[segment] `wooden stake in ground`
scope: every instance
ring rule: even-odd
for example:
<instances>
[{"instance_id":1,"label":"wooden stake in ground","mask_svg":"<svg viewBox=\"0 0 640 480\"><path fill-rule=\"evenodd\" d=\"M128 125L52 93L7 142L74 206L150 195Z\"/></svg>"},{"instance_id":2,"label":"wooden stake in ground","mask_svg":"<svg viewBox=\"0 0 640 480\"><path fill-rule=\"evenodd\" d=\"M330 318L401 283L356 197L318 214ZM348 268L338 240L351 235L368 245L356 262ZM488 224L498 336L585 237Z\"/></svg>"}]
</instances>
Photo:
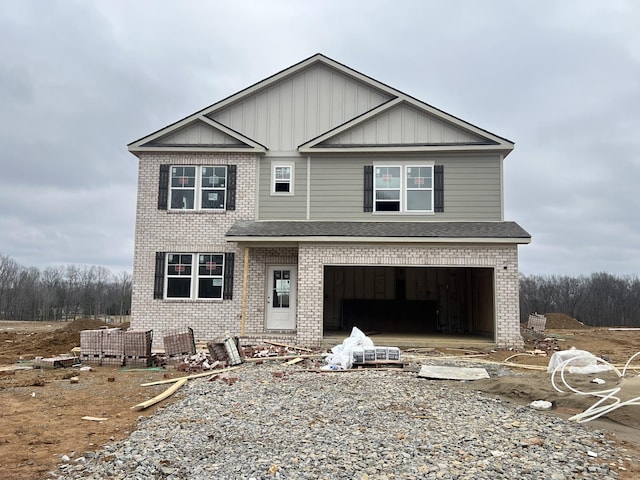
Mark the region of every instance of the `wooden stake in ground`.
<instances>
[{"instance_id":1,"label":"wooden stake in ground","mask_svg":"<svg viewBox=\"0 0 640 480\"><path fill-rule=\"evenodd\" d=\"M188 380L185 378L180 379L173 385L162 393L151 399L131 407L132 410L142 410L147 408L169 397L185 384Z\"/></svg>"}]
</instances>

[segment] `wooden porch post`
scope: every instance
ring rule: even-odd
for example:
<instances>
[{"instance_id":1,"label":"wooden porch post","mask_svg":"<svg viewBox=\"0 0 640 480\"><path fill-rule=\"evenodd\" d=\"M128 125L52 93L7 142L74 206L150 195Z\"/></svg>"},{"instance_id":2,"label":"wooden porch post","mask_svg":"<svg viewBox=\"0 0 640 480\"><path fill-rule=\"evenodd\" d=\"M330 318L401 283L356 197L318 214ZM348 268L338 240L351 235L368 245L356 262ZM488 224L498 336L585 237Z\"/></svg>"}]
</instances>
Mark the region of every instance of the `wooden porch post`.
<instances>
[{"instance_id":1,"label":"wooden porch post","mask_svg":"<svg viewBox=\"0 0 640 480\"><path fill-rule=\"evenodd\" d=\"M241 316L241 322L240 335L244 337L245 333L246 309L247 289L248 272L249 260L249 247L245 247L244 252L244 260L243 283L242 299Z\"/></svg>"}]
</instances>

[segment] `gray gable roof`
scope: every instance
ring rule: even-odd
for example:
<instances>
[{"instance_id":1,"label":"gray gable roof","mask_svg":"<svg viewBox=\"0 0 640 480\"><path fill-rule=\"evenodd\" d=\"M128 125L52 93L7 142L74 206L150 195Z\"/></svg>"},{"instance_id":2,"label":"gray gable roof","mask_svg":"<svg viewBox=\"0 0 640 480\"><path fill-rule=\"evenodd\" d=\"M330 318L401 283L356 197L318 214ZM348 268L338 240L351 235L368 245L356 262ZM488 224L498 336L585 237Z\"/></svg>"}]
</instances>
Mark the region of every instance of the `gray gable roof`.
<instances>
[{"instance_id":1,"label":"gray gable roof","mask_svg":"<svg viewBox=\"0 0 640 480\"><path fill-rule=\"evenodd\" d=\"M279 240L298 241L302 240L317 241L324 239L334 241L345 241L349 239L398 239L423 241L454 240L485 240L491 242L530 243L531 235L515 222L297 222L275 221L243 221L235 223L227 232L226 237L228 241L268 241Z\"/></svg>"}]
</instances>

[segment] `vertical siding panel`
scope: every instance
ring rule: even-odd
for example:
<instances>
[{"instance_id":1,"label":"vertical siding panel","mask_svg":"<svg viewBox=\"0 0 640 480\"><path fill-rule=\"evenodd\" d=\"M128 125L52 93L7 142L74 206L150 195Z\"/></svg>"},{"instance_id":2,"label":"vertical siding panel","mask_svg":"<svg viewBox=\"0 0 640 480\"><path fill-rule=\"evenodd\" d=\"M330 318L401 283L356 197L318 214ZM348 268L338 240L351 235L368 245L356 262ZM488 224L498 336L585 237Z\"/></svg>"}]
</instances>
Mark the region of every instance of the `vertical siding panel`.
<instances>
[{"instance_id":1,"label":"vertical siding panel","mask_svg":"<svg viewBox=\"0 0 640 480\"><path fill-rule=\"evenodd\" d=\"M390 135L389 139L390 143L400 143L402 139L402 114L400 109L395 109L389 112Z\"/></svg>"},{"instance_id":2,"label":"vertical siding panel","mask_svg":"<svg viewBox=\"0 0 640 480\"><path fill-rule=\"evenodd\" d=\"M313 138L318 130L318 72L316 69L307 71L305 75L306 79L306 124L307 122L306 135L309 138Z\"/></svg>"},{"instance_id":3,"label":"vertical siding panel","mask_svg":"<svg viewBox=\"0 0 640 480\"><path fill-rule=\"evenodd\" d=\"M353 118L356 114L356 87L352 82L345 81L344 90L344 110L345 118Z\"/></svg>"},{"instance_id":4,"label":"vertical siding panel","mask_svg":"<svg viewBox=\"0 0 640 480\"><path fill-rule=\"evenodd\" d=\"M294 140L293 142L296 147L301 144L310 139L310 137L307 137L305 128L306 124L305 83L305 75L297 75L293 82L293 101L294 107L293 112L293 125L294 131L293 136Z\"/></svg>"},{"instance_id":5,"label":"vertical siding panel","mask_svg":"<svg viewBox=\"0 0 640 480\"><path fill-rule=\"evenodd\" d=\"M256 128L258 113L257 108L257 100L255 95L245 101L243 105L243 124L242 126L243 130L241 130L245 135L252 139L256 139L257 135Z\"/></svg>"},{"instance_id":6,"label":"vertical siding panel","mask_svg":"<svg viewBox=\"0 0 640 480\"><path fill-rule=\"evenodd\" d=\"M331 78L332 84L332 124L336 125L344 123L345 119L344 110L344 89L345 79L333 73Z\"/></svg>"},{"instance_id":7,"label":"vertical siding panel","mask_svg":"<svg viewBox=\"0 0 640 480\"><path fill-rule=\"evenodd\" d=\"M428 143L429 141L428 122L426 118L422 115L418 115L416 118L416 131L415 129L416 141L419 142Z\"/></svg>"},{"instance_id":8,"label":"vertical siding panel","mask_svg":"<svg viewBox=\"0 0 640 480\"><path fill-rule=\"evenodd\" d=\"M377 136L378 142L382 144L389 143L389 120L388 115L385 114L376 120L377 132Z\"/></svg>"},{"instance_id":9,"label":"vertical siding panel","mask_svg":"<svg viewBox=\"0 0 640 480\"><path fill-rule=\"evenodd\" d=\"M318 127L321 132L330 129L331 123L331 104L332 106L331 98L332 94L331 89L332 84L331 73L327 70L323 68L318 70Z\"/></svg>"},{"instance_id":10,"label":"vertical siding panel","mask_svg":"<svg viewBox=\"0 0 640 480\"><path fill-rule=\"evenodd\" d=\"M278 134L279 140L280 150L293 150L292 130L293 126L292 118L293 112L293 107L292 103L293 97L292 83L291 80L287 80L280 85L279 92L279 110L280 114L279 135Z\"/></svg>"},{"instance_id":11,"label":"vertical siding panel","mask_svg":"<svg viewBox=\"0 0 640 480\"><path fill-rule=\"evenodd\" d=\"M429 121L429 126L431 134L430 137L430 142L437 143L443 142L444 140L442 128L442 124L434 119L432 117Z\"/></svg>"},{"instance_id":12,"label":"vertical siding panel","mask_svg":"<svg viewBox=\"0 0 640 480\"><path fill-rule=\"evenodd\" d=\"M267 107L268 115L267 136L269 148L276 151L280 150L279 133L280 126L279 107L279 88L272 88L268 90L267 99Z\"/></svg>"},{"instance_id":13,"label":"vertical siding panel","mask_svg":"<svg viewBox=\"0 0 640 480\"><path fill-rule=\"evenodd\" d=\"M447 143L455 142L456 135L455 134L455 130L450 127L450 126L445 124L443 127L443 140L446 144Z\"/></svg>"},{"instance_id":14,"label":"vertical siding panel","mask_svg":"<svg viewBox=\"0 0 640 480\"><path fill-rule=\"evenodd\" d=\"M256 136L252 137L257 141L271 148L268 141L268 130L267 126L268 122L268 99L266 95L261 95L256 98Z\"/></svg>"},{"instance_id":15,"label":"vertical siding panel","mask_svg":"<svg viewBox=\"0 0 640 480\"><path fill-rule=\"evenodd\" d=\"M370 122L362 127L363 135L363 144L373 144L377 143L377 127L376 122Z\"/></svg>"}]
</instances>

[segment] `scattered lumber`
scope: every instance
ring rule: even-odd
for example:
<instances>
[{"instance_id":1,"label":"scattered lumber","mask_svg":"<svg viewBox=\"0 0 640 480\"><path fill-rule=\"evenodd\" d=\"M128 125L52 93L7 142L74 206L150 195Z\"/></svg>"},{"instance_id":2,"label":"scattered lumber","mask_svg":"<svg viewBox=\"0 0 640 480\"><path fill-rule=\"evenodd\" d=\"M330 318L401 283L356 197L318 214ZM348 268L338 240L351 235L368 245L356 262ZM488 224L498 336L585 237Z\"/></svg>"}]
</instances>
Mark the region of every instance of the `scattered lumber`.
<instances>
[{"instance_id":1,"label":"scattered lumber","mask_svg":"<svg viewBox=\"0 0 640 480\"><path fill-rule=\"evenodd\" d=\"M276 346L289 348L301 351L310 352L312 352L312 350L308 348L287 344L276 342L268 341L263 342L265 343Z\"/></svg>"},{"instance_id":2,"label":"scattered lumber","mask_svg":"<svg viewBox=\"0 0 640 480\"><path fill-rule=\"evenodd\" d=\"M291 360L297 358L319 358L325 356L325 354L303 354L305 355L291 356L293 355L285 356L270 356L260 357L244 358L244 362L258 362L270 360Z\"/></svg>"},{"instance_id":3,"label":"scattered lumber","mask_svg":"<svg viewBox=\"0 0 640 480\"><path fill-rule=\"evenodd\" d=\"M177 382L162 393L144 402L138 404L131 407L132 410L142 410L147 408L167 398L172 395L188 381L188 379L183 377L177 381Z\"/></svg>"},{"instance_id":4,"label":"scattered lumber","mask_svg":"<svg viewBox=\"0 0 640 480\"><path fill-rule=\"evenodd\" d=\"M214 370L209 371L191 375L169 379L141 384L141 386L150 386L163 384L174 383L184 379L185 380L209 376L233 370L234 370L240 367L229 367L229 368Z\"/></svg>"},{"instance_id":5,"label":"scattered lumber","mask_svg":"<svg viewBox=\"0 0 640 480\"><path fill-rule=\"evenodd\" d=\"M284 363L284 365L291 365L296 364L304 360L304 359L300 357L297 357Z\"/></svg>"}]
</instances>

